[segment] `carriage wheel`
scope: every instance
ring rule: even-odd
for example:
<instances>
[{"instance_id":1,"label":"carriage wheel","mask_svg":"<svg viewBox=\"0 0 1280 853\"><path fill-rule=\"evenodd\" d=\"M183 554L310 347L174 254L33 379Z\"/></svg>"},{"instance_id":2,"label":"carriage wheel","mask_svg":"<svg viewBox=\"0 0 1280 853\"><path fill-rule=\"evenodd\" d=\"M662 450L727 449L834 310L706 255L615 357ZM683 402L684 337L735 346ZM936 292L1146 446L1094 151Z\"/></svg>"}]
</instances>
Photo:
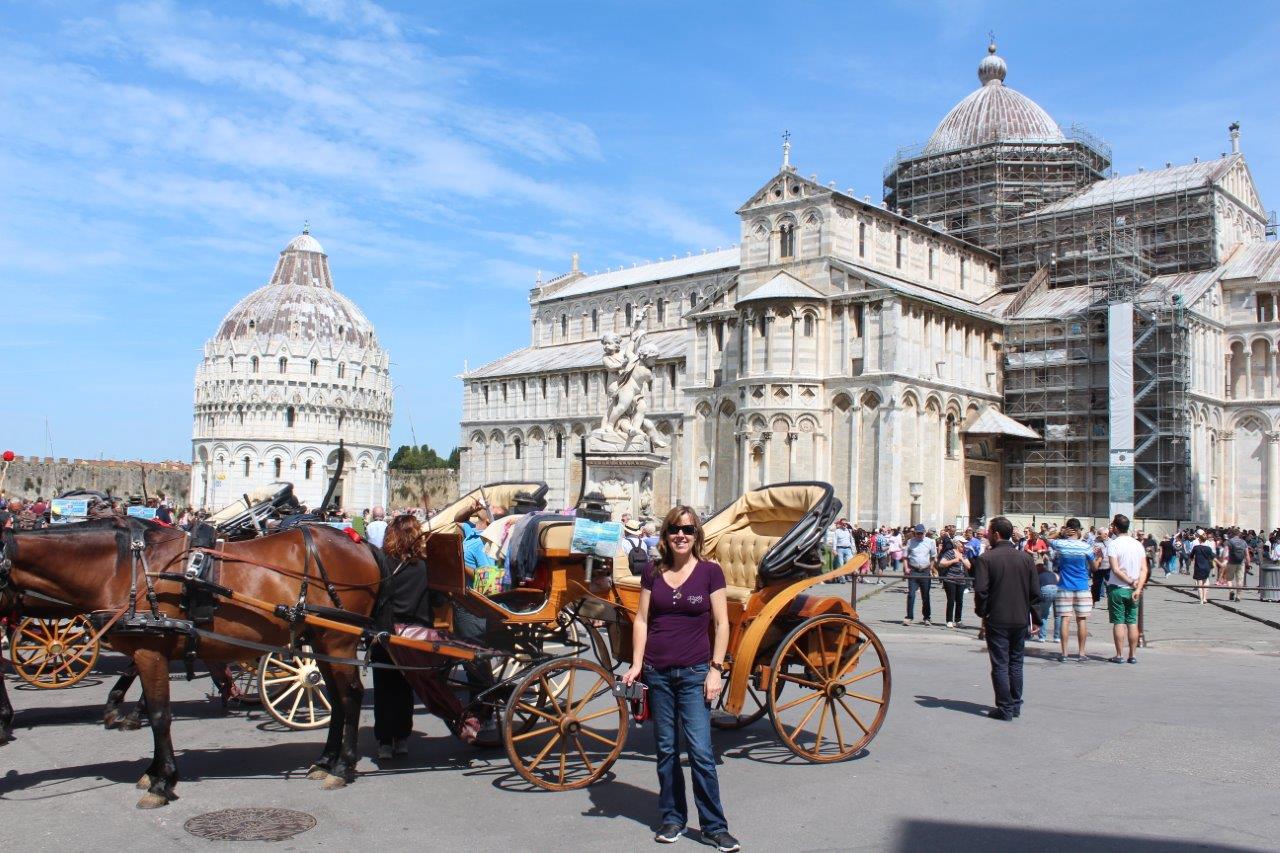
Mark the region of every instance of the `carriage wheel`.
<instances>
[{"instance_id":1,"label":"carriage wheel","mask_svg":"<svg viewBox=\"0 0 1280 853\"><path fill-rule=\"evenodd\" d=\"M259 704L261 700L259 682L259 661L248 660L228 663L228 668L234 689L236 691L235 700L242 704Z\"/></svg>"},{"instance_id":2,"label":"carriage wheel","mask_svg":"<svg viewBox=\"0 0 1280 853\"><path fill-rule=\"evenodd\" d=\"M597 629L580 618L571 617L566 613L562 613L565 623L564 640L550 630L534 644L542 655L557 657L584 656L603 665L608 670L601 660L601 655L608 656L607 644ZM516 679L530 664L530 658L525 653L492 659L491 666L495 682ZM565 671L548 680L554 696L558 696L566 688L569 672ZM578 645L587 647L579 651L575 651Z\"/></svg>"},{"instance_id":3,"label":"carriage wheel","mask_svg":"<svg viewBox=\"0 0 1280 853\"><path fill-rule=\"evenodd\" d=\"M89 673L96 662L100 649L88 619L81 614L69 619L53 619L27 618L18 623L13 633L11 654L14 668L18 675L33 686L45 689L63 688L77 683Z\"/></svg>"},{"instance_id":4,"label":"carriage wheel","mask_svg":"<svg viewBox=\"0 0 1280 853\"><path fill-rule=\"evenodd\" d=\"M725 688L721 693L711 713L711 726L723 730L736 730L747 726L761 719L768 712L767 693L757 689L754 677L749 678L743 706L739 714L735 716L724 709L727 694L728 676L727 672L724 680Z\"/></svg>"},{"instance_id":5,"label":"carriage wheel","mask_svg":"<svg viewBox=\"0 0 1280 853\"><path fill-rule=\"evenodd\" d=\"M537 666L525 676L514 692L504 714L503 731L507 754L515 770L527 781L543 789L561 791L582 788L599 779L612 765L622 750L627 733L628 715L624 701L613 694L613 676L597 663L579 658L550 661ZM563 676L564 688L557 695L551 684ZM534 726L521 732L522 724L532 717Z\"/></svg>"},{"instance_id":6,"label":"carriage wheel","mask_svg":"<svg viewBox=\"0 0 1280 853\"><path fill-rule=\"evenodd\" d=\"M328 725L332 712L323 678L314 660L306 655L311 648L304 646L299 654L280 655L276 653L268 653L261 658L258 668L258 682L260 699L270 715L289 728L297 730L317 729Z\"/></svg>"},{"instance_id":7,"label":"carriage wheel","mask_svg":"<svg viewBox=\"0 0 1280 853\"><path fill-rule=\"evenodd\" d=\"M817 616L801 623L788 634L774 655L768 693L768 710L778 736L793 753L812 762L832 762L847 759L865 748L881 727L889 705L891 681L890 668L882 642L866 625L844 614Z\"/></svg>"}]
</instances>

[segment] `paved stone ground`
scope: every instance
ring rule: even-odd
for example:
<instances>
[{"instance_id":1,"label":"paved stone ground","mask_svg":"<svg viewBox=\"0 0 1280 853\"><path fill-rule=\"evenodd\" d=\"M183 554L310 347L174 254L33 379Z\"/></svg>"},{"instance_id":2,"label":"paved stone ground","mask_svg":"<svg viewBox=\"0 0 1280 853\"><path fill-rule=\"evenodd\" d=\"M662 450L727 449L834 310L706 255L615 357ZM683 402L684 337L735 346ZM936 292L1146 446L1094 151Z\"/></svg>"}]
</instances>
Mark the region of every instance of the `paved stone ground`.
<instances>
[{"instance_id":1,"label":"paved stone ground","mask_svg":"<svg viewBox=\"0 0 1280 853\"><path fill-rule=\"evenodd\" d=\"M1136 666L1106 664L1111 648L1098 636L1092 662L1059 664L1033 644L1027 672L1027 706L1020 720L1003 724L983 717L991 697L986 656L973 631L900 626L906 598L899 584L865 589L860 613L884 638L895 675L893 697L886 725L862 758L830 767L798 763L776 744L768 719L738 733L717 733L724 797L733 829L749 850L1019 850L1037 849L1136 850L1274 849L1280 833L1280 702L1280 631L1215 607L1202 607L1174 591L1153 589L1146 619L1151 642ZM361 779L345 791L323 792L301 774L320 748L320 733L279 731L259 712L223 717L203 697L208 679L187 683L174 674L183 799L157 812L136 812L133 783L147 762L150 734L106 732L94 725L109 684L94 678L72 689L50 693L9 687L20 712L18 740L0 749L0 813L7 836L27 849L96 850L118 847L204 849L217 845L185 834L182 823L194 815L228 807L266 805L305 810L318 818L318 827L270 850L405 846L483 850L634 849L647 847L656 810L649 730L634 729L611 780L584 791L555 794L525 791L501 752L475 751L446 737L440 722L420 714L409 760L380 768L366 758ZM362 739L366 755L372 752L371 712L366 711ZM1104 635L1105 615L1096 612L1090 622ZM832 586L829 593L847 595L849 586Z\"/></svg>"}]
</instances>

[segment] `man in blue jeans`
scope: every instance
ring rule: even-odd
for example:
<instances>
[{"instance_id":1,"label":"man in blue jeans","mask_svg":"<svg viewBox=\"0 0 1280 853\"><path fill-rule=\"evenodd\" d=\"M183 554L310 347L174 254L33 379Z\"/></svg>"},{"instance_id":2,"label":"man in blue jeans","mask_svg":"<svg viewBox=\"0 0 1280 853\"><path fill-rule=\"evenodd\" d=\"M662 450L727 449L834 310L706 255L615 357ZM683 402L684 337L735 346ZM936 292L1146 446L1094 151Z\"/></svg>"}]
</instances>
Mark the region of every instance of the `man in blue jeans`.
<instances>
[{"instance_id":1,"label":"man in blue jeans","mask_svg":"<svg viewBox=\"0 0 1280 853\"><path fill-rule=\"evenodd\" d=\"M904 547L906 558L906 569L904 573L908 583L907 612L903 624L909 626L914 618L914 608L917 591L919 591L922 601L922 626L932 626L930 597L931 582L938 553L935 542L925 536L926 529L923 524L917 524L913 530L914 534Z\"/></svg>"},{"instance_id":2,"label":"man in blue jeans","mask_svg":"<svg viewBox=\"0 0 1280 853\"><path fill-rule=\"evenodd\" d=\"M1014 531L1012 523L1006 517L996 517L990 522L989 533L990 549L975 561L974 593L976 614L984 620L996 706L987 713L991 718L1008 721L1020 716L1023 700L1023 664L1029 621L1041 626L1039 582L1034 562L1030 555L1013 547L1010 541Z\"/></svg>"}]
</instances>

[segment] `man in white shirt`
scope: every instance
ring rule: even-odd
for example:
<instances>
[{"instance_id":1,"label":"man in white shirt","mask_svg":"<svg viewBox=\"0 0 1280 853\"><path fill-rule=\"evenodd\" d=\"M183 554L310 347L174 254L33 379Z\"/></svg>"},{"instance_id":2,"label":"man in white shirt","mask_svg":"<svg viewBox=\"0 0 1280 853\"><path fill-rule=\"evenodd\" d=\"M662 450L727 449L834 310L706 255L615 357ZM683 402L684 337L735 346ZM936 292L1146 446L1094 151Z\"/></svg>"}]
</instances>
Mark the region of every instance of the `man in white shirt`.
<instances>
[{"instance_id":1,"label":"man in white shirt","mask_svg":"<svg viewBox=\"0 0 1280 853\"><path fill-rule=\"evenodd\" d=\"M380 506L374 506L371 512L371 521L366 525L365 536L366 540L372 544L380 548L382 547L387 526L385 519L385 509Z\"/></svg>"},{"instance_id":2,"label":"man in white shirt","mask_svg":"<svg viewBox=\"0 0 1280 853\"><path fill-rule=\"evenodd\" d=\"M1106 552L1110 571L1107 578L1107 601L1116 654L1110 661L1114 663L1125 663L1123 648L1127 639L1128 652L1127 663L1135 664L1139 635L1137 621L1138 603L1148 578L1149 570L1145 549L1141 543L1129 535L1130 519L1122 514L1117 514L1110 525L1115 537L1107 543Z\"/></svg>"}]
</instances>

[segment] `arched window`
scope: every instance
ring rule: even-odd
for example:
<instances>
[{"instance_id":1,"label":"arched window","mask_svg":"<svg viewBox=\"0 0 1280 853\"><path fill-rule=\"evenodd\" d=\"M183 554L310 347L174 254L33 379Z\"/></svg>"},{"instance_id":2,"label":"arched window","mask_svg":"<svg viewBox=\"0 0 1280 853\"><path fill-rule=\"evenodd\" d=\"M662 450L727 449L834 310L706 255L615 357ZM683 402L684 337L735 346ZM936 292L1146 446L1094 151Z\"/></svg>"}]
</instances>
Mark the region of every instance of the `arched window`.
<instances>
[{"instance_id":1,"label":"arched window","mask_svg":"<svg viewBox=\"0 0 1280 853\"><path fill-rule=\"evenodd\" d=\"M563 458L563 456L565 445L565 436L562 434L556 433L556 458Z\"/></svg>"},{"instance_id":2,"label":"arched window","mask_svg":"<svg viewBox=\"0 0 1280 853\"><path fill-rule=\"evenodd\" d=\"M624 308L624 314L625 324L629 327L633 324L633 307L631 303L627 303Z\"/></svg>"},{"instance_id":3,"label":"arched window","mask_svg":"<svg viewBox=\"0 0 1280 853\"><path fill-rule=\"evenodd\" d=\"M866 223L859 223L858 228L858 252L860 257L865 257L866 241Z\"/></svg>"},{"instance_id":4,"label":"arched window","mask_svg":"<svg viewBox=\"0 0 1280 853\"><path fill-rule=\"evenodd\" d=\"M345 377L345 363L339 363L337 367L337 375L340 379Z\"/></svg>"},{"instance_id":5,"label":"arched window","mask_svg":"<svg viewBox=\"0 0 1280 853\"><path fill-rule=\"evenodd\" d=\"M589 384L590 376L589 372L583 372L582 377L582 389L584 394L587 394L589 391Z\"/></svg>"},{"instance_id":6,"label":"arched window","mask_svg":"<svg viewBox=\"0 0 1280 853\"><path fill-rule=\"evenodd\" d=\"M309 459L305 461L304 468L304 479L311 479L312 475L313 464L313 460Z\"/></svg>"},{"instance_id":7,"label":"arched window","mask_svg":"<svg viewBox=\"0 0 1280 853\"><path fill-rule=\"evenodd\" d=\"M235 361L234 356L229 356L228 359L229 367L229 371L234 371L235 367Z\"/></svg>"},{"instance_id":8,"label":"arched window","mask_svg":"<svg viewBox=\"0 0 1280 853\"><path fill-rule=\"evenodd\" d=\"M759 336L764 337L767 333L767 316L762 312L757 319L757 329Z\"/></svg>"},{"instance_id":9,"label":"arched window","mask_svg":"<svg viewBox=\"0 0 1280 853\"><path fill-rule=\"evenodd\" d=\"M314 376L318 374L318 366L319 364L318 359L310 359L310 375Z\"/></svg>"},{"instance_id":10,"label":"arched window","mask_svg":"<svg viewBox=\"0 0 1280 853\"><path fill-rule=\"evenodd\" d=\"M954 415L949 414L946 419L946 453L948 458L956 458L959 453L959 438L956 420Z\"/></svg>"},{"instance_id":11,"label":"arched window","mask_svg":"<svg viewBox=\"0 0 1280 853\"><path fill-rule=\"evenodd\" d=\"M780 237L780 257L785 259L794 257L795 251L794 226L790 223L781 225L779 229Z\"/></svg>"},{"instance_id":12,"label":"arched window","mask_svg":"<svg viewBox=\"0 0 1280 853\"><path fill-rule=\"evenodd\" d=\"M928 277L932 280L935 275L935 251L933 247L928 248Z\"/></svg>"},{"instance_id":13,"label":"arched window","mask_svg":"<svg viewBox=\"0 0 1280 853\"><path fill-rule=\"evenodd\" d=\"M904 237L900 234L896 236L895 251L895 264L897 268L902 268L904 263L905 256L904 245Z\"/></svg>"},{"instance_id":14,"label":"arched window","mask_svg":"<svg viewBox=\"0 0 1280 853\"><path fill-rule=\"evenodd\" d=\"M599 332L599 314L598 309L593 308L591 311L591 328L592 332Z\"/></svg>"},{"instance_id":15,"label":"arched window","mask_svg":"<svg viewBox=\"0 0 1280 853\"><path fill-rule=\"evenodd\" d=\"M805 314L803 322L803 337L812 337L814 333L815 323L815 317L811 314Z\"/></svg>"},{"instance_id":16,"label":"arched window","mask_svg":"<svg viewBox=\"0 0 1280 853\"><path fill-rule=\"evenodd\" d=\"M656 301L656 318L658 323L661 324L665 322L665 311L666 305L664 297L658 297Z\"/></svg>"},{"instance_id":17,"label":"arched window","mask_svg":"<svg viewBox=\"0 0 1280 853\"><path fill-rule=\"evenodd\" d=\"M568 328L568 319L567 314L562 314L560 320L560 329L562 338L567 336Z\"/></svg>"},{"instance_id":18,"label":"arched window","mask_svg":"<svg viewBox=\"0 0 1280 853\"><path fill-rule=\"evenodd\" d=\"M288 359L285 357L281 357L278 362L279 368L279 373L284 374L287 372Z\"/></svg>"},{"instance_id":19,"label":"arched window","mask_svg":"<svg viewBox=\"0 0 1280 853\"><path fill-rule=\"evenodd\" d=\"M285 419L287 427L291 428L295 425L296 415L296 409L292 406L288 406L285 411Z\"/></svg>"},{"instance_id":20,"label":"arched window","mask_svg":"<svg viewBox=\"0 0 1280 853\"><path fill-rule=\"evenodd\" d=\"M259 367L259 359L257 356L253 356L250 360L251 373L258 373Z\"/></svg>"},{"instance_id":21,"label":"arched window","mask_svg":"<svg viewBox=\"0 0 1280 853\"><path fill-rule=\"evenodd\" d=\"M518 436L513 439L514 458L518 460L522 458L522 441Z\"/></svg>"},{"instance_id":22,"label":"arched window","mask_svg":"<svg viewBox=\"0 0 1280 853\"><path fill-rule=\"evenodd\" d=\"M689 309L692 311L699 297L698 291L690 291L689 298Z\"/></svg>"},{"instance_id":23,"label":"arched window","mask_svg":"<svg viewBox=\"0 0 1280 853\"><path fill-rule=\"evenodd\" d=\"M274 479L279 480L282 475L282 460L277 456L273 461Z\"/></svg>"},{"instance_id":24,"label":"arched window","mask_svg":"<svg viewBox=\"0 0 1280 853\"><path fill-rule=\"evenodd\" d=\"M244 409L242 405L236 406L236 413L238 417L238 422L242 425L244 424L245 416Z\"/></svg>"},{"instance_id":25,"label":"arched window","mask_svg":"<svg viewBox=\"0 0 1280 853\"><path fill-rule=\"evenodd\" d=\"M243 457L243 476L248 477L250 476L250 457L247 455Z\"/></svg>"},{"instance_id":26,"label":"arched window","mask_svg":"<svg viewBox=\"0 0 1280 853\"><path fill-rule=\"evenodd\" d=\"M341 429L343 426L345 418L345 413L339 411L337 422L338 429Z\"/></svg>"},{"instance_id":27,"label":"arched window","mask_svg":"<svg viewBox=\"0 0 1280 853\"><path fill-rule=\"evenodd\" d=\"M255 330L256 326L256 321L252 319L248 321L248 327L250 331Z\"/></svg>"}]
</instances>

